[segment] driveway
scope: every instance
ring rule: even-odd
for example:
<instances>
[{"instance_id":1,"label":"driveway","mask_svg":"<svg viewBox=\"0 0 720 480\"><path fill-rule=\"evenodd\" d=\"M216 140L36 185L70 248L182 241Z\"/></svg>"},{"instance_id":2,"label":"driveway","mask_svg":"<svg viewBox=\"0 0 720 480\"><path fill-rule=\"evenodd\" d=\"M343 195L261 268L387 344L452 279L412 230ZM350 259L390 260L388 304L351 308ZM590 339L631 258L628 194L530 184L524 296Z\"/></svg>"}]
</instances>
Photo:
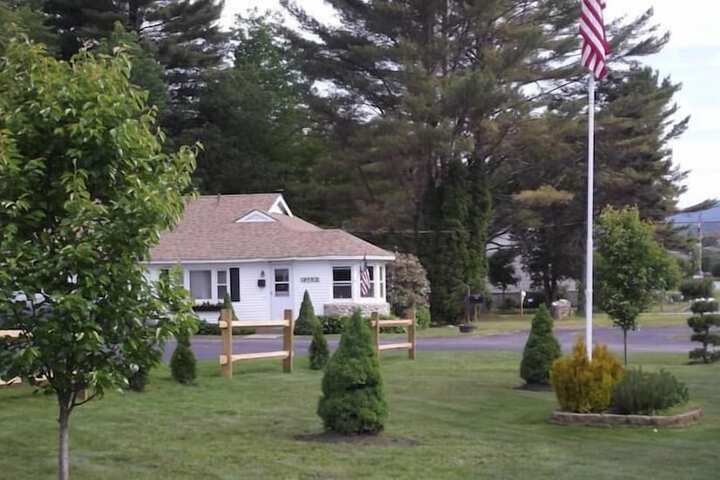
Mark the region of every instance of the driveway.
<instances>
[{"instance_id":1,"label":"driveway","mask_svg":"<svg viewBox=\"0 0 720 480\"><path fill-rule=\"evenodd\" d=\"M417 338L417 351L522 351L528 336L528 331L486 336ZM645 327L638 331L628 333L628 352L649 352L686 353L697 346L689 341L691 330L686 327ZM234 339L234 353L252 353L282 350L282 338L276 338L262 337L258 338L238 337ZM217 360L221 350L221 337L211 337L195 336L192 341L193 350L199 360ZM594 341L606 344L614 352L621 354L623 349L622 331L614 328L596 328L594 332ZM562 346L564 352L569 352L576 337L584 334L584 330L557 330L556 334ZM310 342L310 337L295 337L295 350L298 355L306 355ZM174 348L172 342L166 350L166 361ZM337 340L332 340L328 342L333 350L337 345Z\"/></svg>"}]
</instances>

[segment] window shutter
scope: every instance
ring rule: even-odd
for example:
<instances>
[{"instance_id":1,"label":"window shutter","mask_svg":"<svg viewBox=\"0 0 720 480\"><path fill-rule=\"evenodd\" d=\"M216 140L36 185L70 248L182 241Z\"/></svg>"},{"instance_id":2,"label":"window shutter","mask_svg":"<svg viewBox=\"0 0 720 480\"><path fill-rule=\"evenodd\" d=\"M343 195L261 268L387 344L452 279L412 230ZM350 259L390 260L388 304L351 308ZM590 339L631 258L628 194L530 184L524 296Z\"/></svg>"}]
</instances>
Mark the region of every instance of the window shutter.
<instances>
[{"instance_id":1,"label":"window shutter","mask_svg":"<svg viewBox=\"0 0 720 480\"><path fill-rule=\"evenodd\" d=\"M229 268L230 276L230 291L231 301L236 302L240 302L239 277L239 268Z\"/></svg>"}]
</instances>

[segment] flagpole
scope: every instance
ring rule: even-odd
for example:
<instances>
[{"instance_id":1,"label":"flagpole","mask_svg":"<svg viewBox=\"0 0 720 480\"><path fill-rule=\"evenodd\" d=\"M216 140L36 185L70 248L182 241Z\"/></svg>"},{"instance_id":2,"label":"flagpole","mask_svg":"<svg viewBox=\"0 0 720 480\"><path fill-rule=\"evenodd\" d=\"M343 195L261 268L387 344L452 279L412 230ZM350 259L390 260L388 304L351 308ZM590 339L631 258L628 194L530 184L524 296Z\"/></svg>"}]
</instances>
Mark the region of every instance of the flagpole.
<instances>
[{"instance_id":1,"label":"flagpole","mask_svg":"<svg viewBox=\"0 0 720 480\"><path fill-rule=\"evenodd\" d=\"M594 75L591 71L589 78L588 89L589 102L588 121L588 184L587 207L587 230L586 253L586 276L585 305L586 327L586 347L589 361L592 361L593 332L593 230L594 177L594 136L595 92L595 80Z\"/></svg>"}]
</instances>

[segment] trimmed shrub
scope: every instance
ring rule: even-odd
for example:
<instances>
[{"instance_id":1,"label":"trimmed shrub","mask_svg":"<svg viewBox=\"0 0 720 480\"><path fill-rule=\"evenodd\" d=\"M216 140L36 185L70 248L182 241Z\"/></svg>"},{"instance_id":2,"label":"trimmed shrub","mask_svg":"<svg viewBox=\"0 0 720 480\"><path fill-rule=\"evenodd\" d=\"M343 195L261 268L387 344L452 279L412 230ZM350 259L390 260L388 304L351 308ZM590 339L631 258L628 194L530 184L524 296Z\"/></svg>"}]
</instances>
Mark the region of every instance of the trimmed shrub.
<instances>
[{"instance_id":1,"label":"trimmed shrub","mask_svg":"<svg viewBox=\"0 0 720 480\"><path fill-rule=\"evenodd\" d=\"M714 300L694 301L690 308L695 315L688 319L688 325L693 331L691 341L701 343L701 346L689 352L689 359L706 363L711 363L720 360L720 352L716 348L720 343L720 333L714 329L720 327L720 315L711 312L717 312L718 308L718 302Z\"/></svg>"},{"instance_id":2,"label":"trimmed shrub","mask_svg":"<svg viewBox=\"0 0 720 480\"><path fill-rule=\"evenodd\" d=\"M596 345L593 350L593 361L589 362L583 338L578 338L576 342L571 355L563 357L555 361L551 370L550 380L562 410L577 413L600 413L606 411L610 405L614 388L623 376L623 367L608 351L605 345Z\"/></svg>"},{"instance_id":3,"label":"trimmed shrub","mask_svg":"<svg viewBox=\"0 0 720 480\"><path fill-rule=\"evenodd\" d=\"M680 285L679 289L685 299L690 300L700 298L713 298L714 286L713 280L709 278L703 279L685 279Z\"/></svg>"},{"instance_id":4,"label":"trimmed shrub","mask_svg":"<svg viewBox=\"0 0 720 480\"><path fill-rule=\"evenodd\" d=\"M383 384L377 354L373 346L372 336L368 324L357 310L348 322L341 338L339 347L332 356L326 368L322 383L322 395L319 401L317 413L322 418L325 430L343 434L376 434L383 430L387 414L387 406L384 396Z\"/></svg>"},{"instance_id":5,"label":"trimmed shrub","mask_svg":"<svg viewBox=\"0 0 720 480\"><path fill-rule=\"evenodd\" d=\"M678 380L669 372L662 370L650 373L644 372L640 368L626 371L622 379L615 387L612 398L612 411L619 414L631 414L654 415L669 408L687 403L689 399L689 394L686 385Z\"/></svg>"},{"instance_id":6,"label":"trimmed shrub","mask_svg":"<svg viewBox=\"0 0 720 480\"><path fill-rule=\"evenodd\" d=\"M326 338L323 333L321 325L317 321L312 325L313 333L312 340L309 349L310 368L314 370L320 370L324 369L328 362L329 356L329 350Z\"/></svg>"},{"instance_id":7,"label":"trimmed shrub","mask_svg":"<svg viewBox=\"0 0 720 480\"><path fill-rule=\"evenodd\" d=\"M412 254L396 253L395 261L387 265L387 299L391 306L393 313L400 315L408 308L413 307L429 306L430 285L426 272L418 258Z\"/></svg>"},{"instance_id":8,"label":"trimmed shrub","mask_svg":"<svg viewBox=\"0 0 720 480\"><path fill-rule=\"evenodd\" d=\"M310 296L307 290L305 290L304 295L299 314L295 322L294 329L294 335L313 335L314 329L314 325L318 322Z\"/></svg>"},{"instance_id":9,"label":"trimmed shrub","mask_svg":"<svg viewBox=\"0 0 720 480\"><path fill-rule=\"evenodd\" d=\"M178 383L185 384L192 384L196 378L196 359L191 347L189 334L184 334L177 337L177 345L175 350L172 355L170 364L172 376Z\"/></svg>"},{"instance_id":10,"label":"trimmed shrub","mask_svg":"<svg viewBox=\"0 0 720 480\"><path fill-rule=\"evenodd\" d=\"M345 323L348 321L348 317L324 316L317 316L318 319L322 327L324 334L340 334L343 332Z\"/></svg>"},{"instance_id":11,"label":"trimmed shrub","mask_svg":"<svg viewBox=\"0 0 720 480\"><path fill-rule=\"evenodd\" d=\"M431 323L431 318L430 309L426 306L418 306L416 309L416 325L418 329L425 329L430 327Z\"/></svg>"},{"instance_id":12,"label":"trimmed shrub","mask_svg":"<svg viewBox=\"0 0 720 480\"><path fill-rule=\"evenodd\" d=\"M520 375L528 385L549 385L550 370L553 364L561 355L561 346L553 334L553 320L547 308L543 303L533 318L530 334L524 349L520 369Z\"/></svg>"}]
</instances>

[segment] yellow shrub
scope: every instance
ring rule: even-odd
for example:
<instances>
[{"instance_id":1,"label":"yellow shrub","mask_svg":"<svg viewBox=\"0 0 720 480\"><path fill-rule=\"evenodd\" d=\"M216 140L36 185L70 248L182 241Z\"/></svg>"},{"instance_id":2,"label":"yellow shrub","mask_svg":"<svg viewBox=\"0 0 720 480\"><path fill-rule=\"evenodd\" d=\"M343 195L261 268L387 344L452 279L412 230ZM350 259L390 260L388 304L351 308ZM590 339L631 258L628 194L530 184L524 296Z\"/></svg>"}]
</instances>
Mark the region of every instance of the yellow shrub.
<instances>
[{"instance_id":1,"label":"yellow shrub","mask_svg":"<svg viewBox=\"0 0 720 480\"><path fill-rule=\"evenodd\" d=\"M624 373L622 365L608 351L605 345L594 345L592 362L588 361L586 349L583 338L578 338L576 342L571 355L563 357L555 361L551 370L550 379L562 410L571 412L584 413L598 413L607 410L610 405L615 384L620 381Z\"/></svg>"}]
</instances>

